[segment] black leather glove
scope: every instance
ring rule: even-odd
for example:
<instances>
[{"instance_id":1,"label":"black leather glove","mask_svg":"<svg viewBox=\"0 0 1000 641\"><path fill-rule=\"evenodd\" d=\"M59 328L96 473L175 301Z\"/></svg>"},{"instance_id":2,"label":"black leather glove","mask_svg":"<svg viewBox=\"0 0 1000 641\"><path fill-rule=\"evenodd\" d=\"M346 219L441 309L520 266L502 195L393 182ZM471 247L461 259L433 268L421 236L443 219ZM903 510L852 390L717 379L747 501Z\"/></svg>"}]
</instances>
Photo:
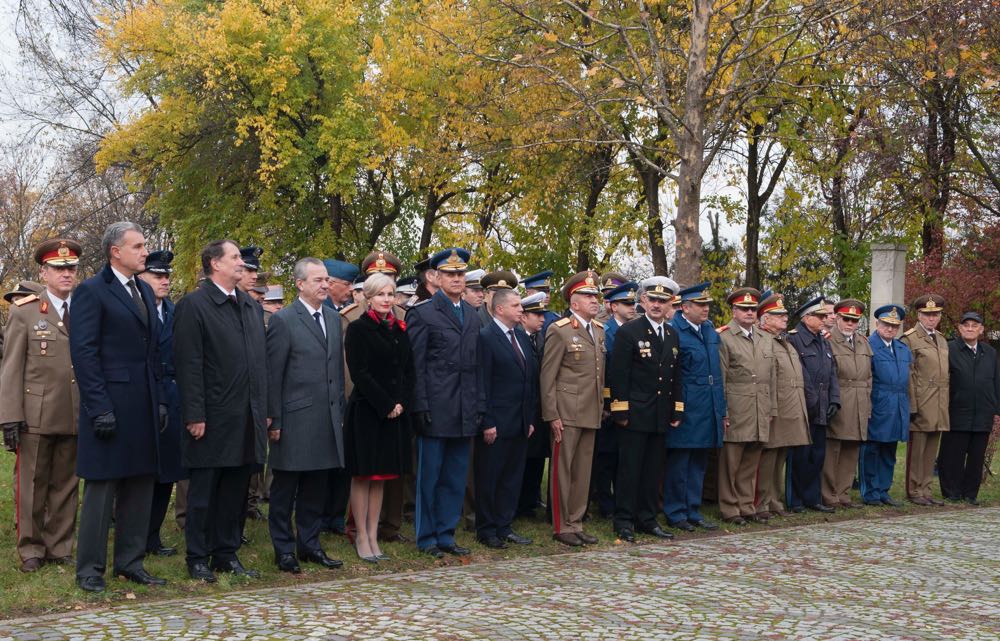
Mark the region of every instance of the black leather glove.
<instances>
[{"instance_id":1,"label":"black leather glove","mask_svg":"<svg viewBox=\"0 0 1000 641\"><path fill-rule=\"evenodd\" d=\"M3 443L8 452L16 452L19 446L19 432L26 430L26 424L23 422L10 422L2 425L3 437Z\"/></svg>"},{"instance_id":2,"label":"black leather glove","mask_svg":"<svg viewBox=\"0 0 1000 641\"><path fill-rule=\"evenodd\" d=\"M94 419L93 421L95 437L100 440L107 440L113 437L116 431L116 420L113 412L108 412Z\"/></svg>"},{"instance_id":3,"label":"black leather glove","mask_svg":"<svg viewBox=\"0 0 1000 641\"><path fill-rule=\"evenodd\" d=\"M159 404L159 430L161 433L165 431L168 425L169 417L168 406L165 404Z\"/></svg>"},{"instance_id":4,"label":"black leather glove","mask_svg":"<svg viewBox=\"0 0 1000 641\"><path fill-rule=\"evenodd\" d=\"M836 415L840 408L840 404L836 403L830 403L828 407L827 416L827 420L830 421Z\"/></svg>"}]
</instances>

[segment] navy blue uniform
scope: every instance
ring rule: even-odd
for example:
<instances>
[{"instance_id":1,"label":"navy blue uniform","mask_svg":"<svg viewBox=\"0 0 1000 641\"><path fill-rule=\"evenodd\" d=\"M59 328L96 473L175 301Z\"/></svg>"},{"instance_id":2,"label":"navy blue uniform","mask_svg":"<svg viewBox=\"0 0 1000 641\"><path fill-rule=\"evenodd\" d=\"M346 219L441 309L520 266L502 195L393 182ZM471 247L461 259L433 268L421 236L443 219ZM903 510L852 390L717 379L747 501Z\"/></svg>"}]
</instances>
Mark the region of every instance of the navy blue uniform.
<instances>
[{"instance_id":1,"label":"navy blue uniform","mask_svg":"<svg viewBox=\"0 0 1000 641\"><path fill-rule=\"evenodd\" d=\"M890 499L889 492L892 483L898 441L908 441L910 404L909 397L909 376L912 354L909 348L896 338L892 340L890 348L877 333L868 338L873 351L872 364L873 383L872 388L872 411L868 426L868 439L862 446L860 461L860 482L862 498L866 504L884 503Z\"/></svg>"}]
</instances>

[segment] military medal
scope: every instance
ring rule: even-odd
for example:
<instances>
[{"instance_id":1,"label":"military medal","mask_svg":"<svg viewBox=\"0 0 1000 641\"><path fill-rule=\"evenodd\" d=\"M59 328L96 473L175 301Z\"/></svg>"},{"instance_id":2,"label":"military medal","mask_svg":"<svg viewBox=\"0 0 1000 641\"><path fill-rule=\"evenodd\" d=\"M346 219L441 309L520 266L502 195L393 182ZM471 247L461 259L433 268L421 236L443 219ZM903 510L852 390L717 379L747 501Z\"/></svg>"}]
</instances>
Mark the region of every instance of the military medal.
<instances>
[{"instance_id":1,"label":"military medal","mask_svg":"<svg viewBox=\"0 0 1000 641\"><path fill-rule=\"evenodd\" d=\"M35 329L44 330L48 328L48 324L46 320L44 319L40 319Z\"/></svg>"}]
</instances>

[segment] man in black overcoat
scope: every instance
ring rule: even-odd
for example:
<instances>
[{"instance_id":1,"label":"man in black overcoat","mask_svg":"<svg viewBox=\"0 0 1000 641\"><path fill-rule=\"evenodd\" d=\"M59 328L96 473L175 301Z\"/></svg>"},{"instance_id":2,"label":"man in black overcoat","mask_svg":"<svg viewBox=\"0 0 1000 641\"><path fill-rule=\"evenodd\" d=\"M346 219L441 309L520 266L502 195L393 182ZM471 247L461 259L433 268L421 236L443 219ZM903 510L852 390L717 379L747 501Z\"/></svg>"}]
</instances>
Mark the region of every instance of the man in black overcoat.
<instances>
[{"instance_id":1,"label":"man in black overcoat","mask_svg":"<svg viewBox=\"0 0 1000 641\"><path fill-rule=\"evenodd\" d=\"M625 323L617 331L607 374L610 381L612 424L618 435L618 459L615 493L614 527L620 539L633 543L635 530L666 539L674 538L655 521L659 510L659 484L662 476L666 431L679 425L684 408L679 363L679 339L665 316L679 287L667 277L654 277L643 281L646 304L645 314Z\"/></svg>"},{"instance_id":2,"label":"man in black overcoat","mask_svg":"<svg viewBox=\"0 0 1000 641\"><path fill-rule=\"evenodd\" d=\"M258 572L244 568L236 555L241 543L241 518L251 472L265 461L267 417L266 350L262 308L237 286L244 270L238 244L229 240L211 242L200 254L206 278L200 287L177 302L174 330L174 353L183 422L186 428L182 439L183 463L190 471L185 531L188 570L193 579L215 582L213 571L229 572L242 576L258 576Z\"/></svg>"},{"instance_id":3,"label":"man in black overcoat","mask_svg":"<svg viewBox=\"0 0 1000 641\"><path fill-rule=\"evenodd\" d=\"M166 580L148 575L143 566L154 483L158 469L157 434L166 421L166 405L160 406L159 391L161 367L158 346L160 325L151 288L135 275L144 270L147 251L142 230L132 222L119 222L109 225L101 242L107 261L102 271L76 288L72 300L71 354L80 397L77 475L85 481L78 542L76 581L84 591L103 592L108 536L113 512L115 520L114 573L144 585L163 585Z\"/></svg>"}]
</instances>

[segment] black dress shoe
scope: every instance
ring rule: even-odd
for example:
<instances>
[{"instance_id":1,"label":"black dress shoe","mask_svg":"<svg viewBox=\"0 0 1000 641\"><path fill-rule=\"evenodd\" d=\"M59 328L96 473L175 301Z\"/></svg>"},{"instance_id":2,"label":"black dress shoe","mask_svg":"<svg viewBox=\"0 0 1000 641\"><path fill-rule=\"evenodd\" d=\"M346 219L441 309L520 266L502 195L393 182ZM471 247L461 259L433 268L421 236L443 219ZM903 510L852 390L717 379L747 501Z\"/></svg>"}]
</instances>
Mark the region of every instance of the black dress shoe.
<instances>
[{"instance_id":1,"label":"black dress shoe","mask_svg":"<svg viewBox=\"0 0 1000 641\"><path fill-rule=\"evenodd\" d=\"M395 534L386 535L378 534L378 541L389 542L393 542L406 543L413 542L408 537L400 533L393 533Z\"/></svg>"},{"instance_id":2,"label":"black dress shoe","mask_svg":"<svg viewBox=\"0 0 1000 641\"><path fill-rule=\"evenodd\" d=\"M121 571L115 571L115 575L123 577L135 583L151 586L159 586L164 585L168 582L164 579L150 575L146 570L141 568L135 572Z\"/></svg>"},{"instance_id":3,"label":"black dress shoe","mask_svg":"<svg viewBox=\"0 0 1000 641\"><path fill-rule=\"evenodd\" d=\"M819 503L808 506L808 509L814 511L824 513L831 513L836 512L834 508L827 506L821 503Z\"/></svg>"},{"instance_id":4,"label":"black dress shoe","mask_svg":"<svg viewBox=\"0 0 1000 641\"><path fill-rule=\"evenodd\" d=\"M343 563L341 560L333 559L327 556L325 552L321 549L318 549L300 553L300 558L304 561L318 564L329 569L334 569L342 567Z\"/></svg>"},{"instance_id":5,"label":"black dress shoe","mask_svg":"<svg viewBox=\"0 0 1000 641\"><path fill-rule=\"evenodd\" d=\"M217 579L214 573L209 568L207 564L203 563L196 563L188 567L189 575L192 579L203 581L207 583L216 583Z\"/></svg>"},{"instance_id":6,"label":"black dress shoe","mask_svg":"<svg viewBox=\"0 0 1000 641\"><path fill-rule=\"evenodd\" d=\"M673 539L674 535L664 530L658 525L650 528L643 528L640 530L643 534L647 534L658 538L665 539Z\"/></svg>"},{"instance_id":7,"label":"black dress shoe","mask_svg":"<svg viewBox=\"0 0 1000 641\"><path fill-rule=\"evenodd\" d=\"M493 549L505 549L508 547L506 543L497 537L493 535L492 537L478 538L478 542L487 547Z\"/></svg>"},{"instance_id":8,"label":"black dress shoe","mask_svg":"<svg viewBox=\"0 0 1000 641\"><path fill-rule=\"evenodd\" d=\"M584 532L579 532L575 534L583 544L588 545L594 545L598 543L599 539L592 535L588 534Z\"/></svg>"},{"instance_id":9,"label":"black dress shoe","mask_svg":"<svg viewBox=\"0 0 1000 641\"><path fill-rule=\"evenodd\" d=\"M557 533L553 535L553 539L565 545L572 547L581 547L583 544L576 534L572 533Z\"/></svg>"},{"instance_id":10,"label":"black dress shoe","mask_svg":"<svg viewBox=\"0 0 1000 641\"><path fill-rule=\"evenodd\" d=\"M218 562L213 561L210 567L212 571L231 573L237 576L252 578L259 578L260 574L258 571L245 568L238 559L233 559L228 561Z\"/></svg>"},{"instance_id":11,"label":"black dress shoe","mask_svg":"<svg viewBox=\"0 0 1000 641\"><path fill-rule=\"evenodd\" d=\"M440 559L444 557L444 553L439 547L435 546L431 546L431 547L423 549L420 551L431 556L436 559Z\"/></svg>"},{"instance_id":12,"label":"black dress shoe","mask_svg":"<svg viewBox=\"0 0 1000 641\"><path fill-rule=\"evenodd\" d=\"M708 531L718 530L719 526L712 522L705 520L692 521L694 526Z\"/></svg>"},{"instance_id":13,"label":"black dress shoe","mask_svg":"<svg viewBox=\"0 0 1000 641\"><path fill-rule=\"evenodd\" d=\"M447 553L457 556L468 556L472 551L468 548L463 547L456 544L450 545L438 545L439 549Z\"/></svg>"},{"instance_id":14,"label":"black dress shoe","mask_svg":"<svg viewBox=\"0 0 1000 641\"><path fill-rule=\"evenodd\" d=\"M46 558L44 561L45 564L66 565L74 565L75 562L72 556L67 555L67 556L52 558Z\"/></svg>"},{"instance_id":15,"label":"black dress shoe","mask_svg":"<svg viewBox=\"0 0 1000 641\"><path fill-rule=\"evenodd\" d=\"M695 526L688 521L684 520L669 525L669 527L687 532L691 532L695 530Z\"/></svg>"},{"instance_id":16,"label":"black dress shoe","mask_svg":"<svg viewBox=\"0 0 1000 641\"><path fill-rule=\"evenodd\" d=\"M246 545L250 544L250 541L245 535L241 534L241 545Z\"/></svg>"},{"instance_id":17,"label":"black dress shoe","mask_svg":"<svg viewBox=\"0 0 1000 641\"><path fill-rule=\"evenodd\" d=\"M968 498L964 500L966 501L966 503L972 506L979 506L980 504L976 498Z\"/></svg>"},{"instance_id":18,"label":"black dress shoe","mask_svg":"<svg viewBox=\"0 0 1000 641\"><path fill-rule=\"evenodd\" d=\"M630 543L634 543L636 539L634 534L632 530L627 528L623 528L617 532L617 537L622 541Z\"/></svg>"},{"instance_id":19,"label":"black dress shoe","mask_svg":"<svg viewBox=\"0 0 1000 641\"><path fill-rule=\"evenodd\" d=\"M882 504L887 505L893 507L902 507L902 503L890 497L881 499Z\"/></svg>"},{"instance_id":20,"label":"black dress shoe","mask_svg":"<svg viewBox=\"0 0 1000 641\"><path fill-rule=\"evenodd\" d=\"M747 521L741 516L736 516L725 519L725 522L729 524L739 526L743 526L747 525Z\"/></svg>"},{"instance_id":21,"label":"black dress shoe","mask_svg":"<svg viewBox=\"0 0 1000 641\"><path fill-rule=\"evenodd\" d=\"M804 513L806 509L803 505L797 505L790 508L789 511L793 513L799 514L800 513Z\"/></svg>"},{"instance_id":22,"label":"black dress shoe","mask_svg":"<svg viewBox=\"0 0 1000 641\"><path fill-rule=\"evenodd\" d=\"M294 574L301 574L301 568L295 556L289 552L284 554L280 554L275 560L280 571L287 572Z\"/></svg>"},{"instance_id":23,"label":"black dress shoe","mask_svg":"<svg viewBox=\"0 0 1000 641\"><path fill-rule=\"evenodd\" d=\"M161 546L155 549L147 550L147 555L153 555L157 556L168 557L173 556L177 554L177 549L172 547Z\"/></svg>"},{"instance_id":24,"label":"black dress shoe","mask_svg":"<svg viewBox=\"0 0 1000 641\"><path fill-rule=\"evenodd\" d=\"M102 576L89 576L87 577L78 577L76 581L78 586L84 591L96 593L105 591L106 585Z\"/></svg>"},{"instance_id":25,"label":"black dress shoe","mask_svg":"<svg viewBox=\"0 0 1000 641\"><path fill-rule=\"evenodd\" d=\"M511 532L505 538L506 541L519 545L530 545L534 542L530 538Z\"/></svg>"}]
</instances>

